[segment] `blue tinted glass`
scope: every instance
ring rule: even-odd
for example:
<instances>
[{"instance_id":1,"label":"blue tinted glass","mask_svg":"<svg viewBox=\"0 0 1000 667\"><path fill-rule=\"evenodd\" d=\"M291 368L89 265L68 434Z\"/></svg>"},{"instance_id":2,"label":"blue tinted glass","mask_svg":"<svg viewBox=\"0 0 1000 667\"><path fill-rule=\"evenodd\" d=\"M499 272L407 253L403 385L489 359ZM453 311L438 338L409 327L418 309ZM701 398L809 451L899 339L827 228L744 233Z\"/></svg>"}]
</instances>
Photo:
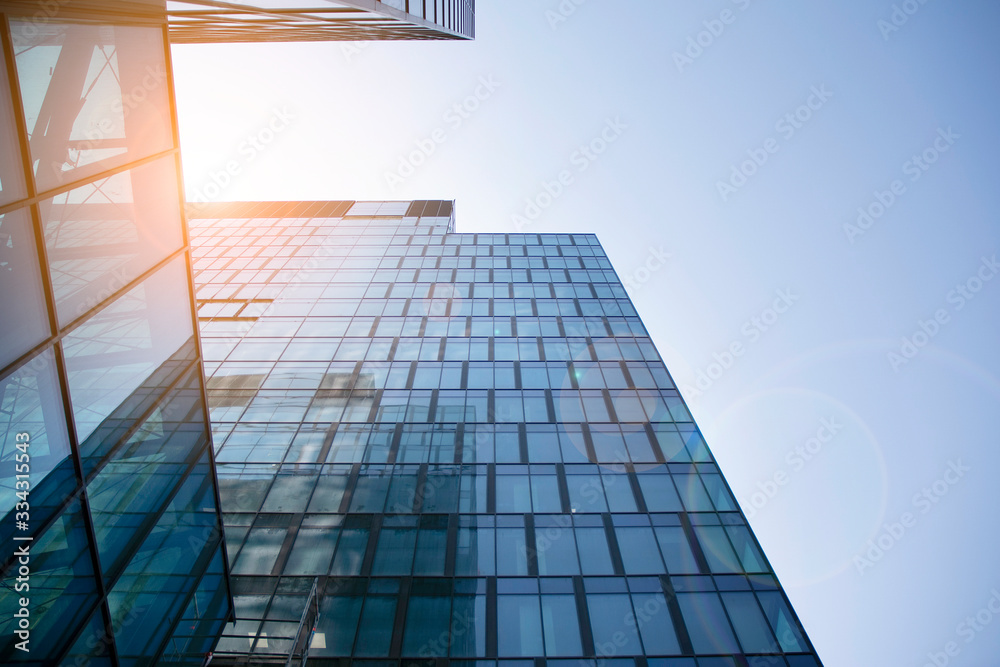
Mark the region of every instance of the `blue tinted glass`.
<instances>
[{"instance_id":1,"label":"blue tinted glass","mask_svg":"<svg viewBox=\"0 0 1000 667\"><path fill-rule=\"evenodd\" d=\"M448 638L451 598L447 596L411 596L408 603L402 651L403 656L425 657L448 655Z\"/></svg>"},{"instance_id":2,"label":"blue tinted glass","mask_svg":"<svg viewBox=\"0 0 1000 667\"><path fill-rule=\"evenodd\" d=\"M596 513L608 511L604 493L604 487L600 475L595 474L589 475L580 475L575 474L566 476L571 507L577 512L586 513Z\"/></svg>"},{"instance_id":3,"label":"blue tinted glass","mask_svg":"<svg viewBox=\"0 0 1000 667\"><path fill-rule=\"evenodd\" d=\"M652 512L678 512L683 510L670 476L662 473L650 473L644 474L640 473L637 476L648 510Z\"/></svg>"},{"instance_id":4,"label":"blue tinted glass","mask_svg":"<svg viewBox=\"0 0 1000 667\"><path fill-rule=\"evenodd\" d=\"M497 528L496 533L497 561L497 574L503 576L523 576L528 574L527 563L527 549L523 528Z\"/></svg>"},{"instance_id":5,"label":"blue tinted glass","mask_svg":"<svg viewBox=\"0 0 1000 667\"><path fill-rule=\"evenodd\" d=\"M579 549L580 562L583 574L592 575L613 574L613 568L604 528L595 527L591 528L577 527L575 531Z\"/></svg>"},{"instance_id":6,"label":"blue tinted glass","mask_svg":"<svg viewBox=\"0 0 1000 667\"><path fill-rule=\"evenodd\" d=\"M396 604L396 597L369 595L365 601L360 621L360 625L354 650L354 655L376 657L388 655L392 633Z\"/></svg>"},{"instance_id":7,"label":"blue tinted glass","mask_svg":"<svg viewBox=\"0 0 1000 667\"><path fill-rule=\"evenodd\" d=\"M778 646L765 619L753 593L748 592L742 593L722 593L721 596L740 642L745 653L765 653L775 651Z\"/></svg>"},{"instance_id":8,"label":"blue tinted glass","mask_svg":"<svg viewBox=\"0 0 1000 667\"><path fill-rule=\"evenodd\" d=\"M688 632L695 652L708 654L731 653L738 651L738 646L717 594L713 593L679 593L677 597Z\"/></svg>"},{"instance_id":9,"label":"blue tinted glass","mask_svg":"<svg viewBox=\"0 0 1000 667\"><path fill-rule=\"evenodd\" d=\"M596 652L599 657L610 657L618 655L641 655L642 651L630 598L628 594L587 594L587 600Z\"/></svg>"},{"instance_id":10,"label":"blue tinted glass","mask_svg":"<svg viewBox=\"0 0 1000 667\"><path fill-rule=\"evenodd\" d=\"M16 494L17 474L31 474L30 499L32 526L40 526L73 489L76 482L73 462L71 458L66 423L59 398L60 392L53 353L50 348L0 381L0 460L5 461L0 474L0 502L6 515L0 527L0 535L6 538L16 533L14 513L10 511L18 501Z\"/></svg>"},{"instance_id":11,"label":"blue tinted glass","mask_svg":"<svg viewBox=\"0 0 1000 667\"><path fill-rule=\"evenodd\" d=\"M410 573L417 533L416 527L404 528L389 528L383 527L380 533L372 570L373 575L401 575Z\"/></svg>"},{"instance_id":12,"label":"blue tinted glass","mask_svg":"<svg viewBox=\"0 0 1000 667\"><path fill-rule=\"evenodd\" d=\"M558 478L554 475L547 475L535 474L531 476L531 493L534 511L536 513L556 513L561 512L562 506L559 494L558 483Z\"/></svg>"},{"instance_id":13,"label":"blue tinted glass","mask_svg":"<svg viewBox=\"0 0 1000 667\"><path fill-rule=\"evenodd\" d=\"M686 536L682 528L678 526L661 526L654 529L662 553L666 563L668 574L695 574L699 573L698 565Z\"/></svg>"},{"instance_id":14,"label":"blue tinted glass","mask_svg":"<svg viewBox=\"0 0 1000 667\"><path fill-rule=\"evenodd\" d=\"M38 581L46 583L30 589L30 606L31 622L30 633L18 638L18 620L14 614L21 608L19 602L20 596L10 592L0 597L0 658L6 664L22 661L24 653L14 647L17 642L29 639L30 658L38 664L54 663L56 656L82 627L97 606L97 585L91 565L91 551L86 537L83 518L78 501L74 500L47 530L30 543L30 569L34 578L29 584ZM14 558L10 568L2 573L4 580L16 586L18 562ZM20 542L10 549L12 554L21 547Z\"/></svg>"},{"instance_id":15,"label":"blue tinted glass","mask_svg":"<svg viewBox=\"0 0 1000 667\"><path fill-rule=\"evenodd\" d=\"M576 556L577 552L572 525L558 525L546 527L535 526L535 546L539 575L574 575L580 573Z\"/></svg>"},{"instance_id":16,"label":"blue tinted glass","mask_svg":"<svg viewBox=\"0 0 1000 667\"><path fill-rule=\"evenodd\" d=\"M647 526L625 527L618 526L615 531L626 574L657 574L665 572L660 556L659 550L651 528Z\"/></svg>"},{"instance_id":17,"label":"blue tinted glass","mask_svg":"<svg viewBox=\"0 0 1000 667\"><path fill-rule=\"evenodd\" d=\"M541 596L541 604L542 622L545 638L545 654L549 656L565 656L580 655L582 651L575 599L573 595L557 595L547 594Z\"/></svg>"},{"instance_id":18,"label":"blue tinted glass","mask_svg":"<svg viewBox=\"0 0 1000 667\"><path fill-rule=\"evenodd\" d=\"M187 272L183 258L178 258L149 277L92 317L65 337L63 343L78 438L82 441L164 362L192 337L193 329L187 280ZM124 328L133 333L128 336L121 335Z\"/></svg>"},{"instance_id":19,"label":"blue tinted glass","mask_svg":"<svg viewBox=\"0 0 1000 667\"><path fill-rule=\"evenodd\" d=\"M544 655L542 629L540 621L539 600L537 595L499 595L497 599L497 624L498 652L499 656L537 656Z\"/></svg>"},{"instance_id":20,"label":"blue tinted glass","mask_svg":"<svg viewBox=\"0 0 1000 667\"><path fill-rule=\"evenodd\" d=\"M350 655L354 640L363 598L359 596L341 595L325 595L321 603L319 624L317 628L317 634L322 633L326 648L319 650L314 649L310 652L320 657L325 655L334 656L341 656Z\"/></svg>"},{"instance_id":21,"label":"blue tinted glass","mask_svg":"<svg viewBox=\"0 0 1000 667\"><path fill-rule=\"evenodd\" d=\"M496 477L496 512L501 513L507 513L511 512L522 513L531 511L531 496L528 475L498 475Z\"/></svg>"},{"instance_id":22,"label":"blue tinted glass","mask_svg":"<svg viewBox=\"0 0 1000 667\"><path fill-rule=\"evenodd\" d=\"M635 613L636 624L640 632L646 654L671 655L676 655L681 653L679 644L666 601L661 593L636 593L631 596Z\"/></svg>"},{"instance_id":23,"label":"blue tinted glass","mask_svg":"<svg viewBox=\"0 0 1000 667\"><path fill-rule=\"evenodd\" d=\"M727 538L725 530L722 526L695 526L694 530L710 568L713 573L740 572L742 568Z\"/></svg>"},{"instance_id":24,"label":"blue tinted glass","mask_svg":"<svg viewBox=\"0 0 1000 667\"><path fill-rule=\"evenodd\" d=\"M482 595L456 595L453 599L453 606L450 639L452 656L472 657L485 655L486 643L486 597Z\"/></svg>"},{"instance_id":25,"label":"blue tinted glass","mask_svg":"<svg viewBox=\"0 0 1000 667\"><path fill-rule=\"evenodd\" d=\"M360 572L369 538L369 529L359 527L351 528L345 527L342 531L331 567L330 574L336 576L345 576L358 575Z\"/></svg>"}]
</instances>

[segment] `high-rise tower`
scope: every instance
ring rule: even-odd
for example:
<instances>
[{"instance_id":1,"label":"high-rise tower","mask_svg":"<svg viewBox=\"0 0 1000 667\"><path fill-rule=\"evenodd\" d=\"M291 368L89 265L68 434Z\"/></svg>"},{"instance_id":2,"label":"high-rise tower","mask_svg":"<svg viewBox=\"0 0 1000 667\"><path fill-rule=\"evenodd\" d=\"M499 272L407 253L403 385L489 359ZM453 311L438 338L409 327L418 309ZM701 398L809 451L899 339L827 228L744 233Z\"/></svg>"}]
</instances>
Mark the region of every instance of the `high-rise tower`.
<instances>
[{"instance_id":1,"label":"high-rise tower","mask_svg":"<svg viewBox=\"0 0 1000 667\"><path fill-rule=\"evenodd\" d=\"M597 239L589 234L455 234L451 201L208 204L199 206L191 221L197 296L237 618L228 628L214 659L223 663L280 661L308 650L310 664L409 664L434 658L465 665L524 664L523 660L613 660L616 666L700 667L731 665L814 667L820 664L700 434Z\"/></svg>"}]
</instances>

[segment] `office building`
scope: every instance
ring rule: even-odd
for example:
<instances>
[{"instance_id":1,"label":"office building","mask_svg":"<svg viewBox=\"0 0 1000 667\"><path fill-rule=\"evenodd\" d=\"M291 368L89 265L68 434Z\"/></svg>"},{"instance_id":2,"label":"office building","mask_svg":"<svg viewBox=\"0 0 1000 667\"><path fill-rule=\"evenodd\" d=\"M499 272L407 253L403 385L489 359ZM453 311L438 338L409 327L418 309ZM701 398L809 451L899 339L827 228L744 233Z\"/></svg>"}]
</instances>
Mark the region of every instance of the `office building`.
<instances>
[{"instance_id":1,"label":"office building","mask_svg":"<svg viewBox=\"0 0 1000 667\"><path fill-rule=\"evenodd\" d=\"M456 234L453 205L448 201L343 202L205 204L190 213L196 292L237 621L227 626L213 659L216 664L263 664L307 657L310 665L469 665L607 664L616 667L817 667L820 663L597 238L587 234Z\"/></svg>"},{"instance_id":2,"label":"office building","mask_svg":"<svg viewBox=\"0 0 1000 667\"><path fill-rule=\"evenodd\" d=\"M144 21L60 3L4 3L0 23L4 65L0 70L0 289L3 301L0 337L0 564L5 589L0 597L0 663L92 665L200 664L232 610L190 277L189 250L182 214L178 146L165 18Z\"/></svg>"},{"instance_id":3,"label":"office building","mask_svg":"<svg viewBox=\"0 0 1000 667\"><path fill-rule=\"evenodd\" d=\"M255 42L260 41L420 40L473 39L475 26L475 0L308 0L290 3L230 2L215 2L211 0L172 1L167 3L171 43Z\"/></svg>"}]
</instances>

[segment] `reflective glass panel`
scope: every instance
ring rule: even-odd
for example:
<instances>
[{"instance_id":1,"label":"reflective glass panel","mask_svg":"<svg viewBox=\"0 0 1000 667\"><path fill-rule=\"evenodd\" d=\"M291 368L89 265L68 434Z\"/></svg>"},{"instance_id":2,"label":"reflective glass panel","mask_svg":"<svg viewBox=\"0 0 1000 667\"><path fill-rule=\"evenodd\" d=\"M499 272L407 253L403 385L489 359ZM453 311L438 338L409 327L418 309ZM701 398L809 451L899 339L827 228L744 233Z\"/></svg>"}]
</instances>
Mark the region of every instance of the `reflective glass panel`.
<instances>
[{"instance_id":1,"label":"reflective glass panel","mask_svg":"<svg viewBox=\"0 0 1000 667\"><path fill-rule=\"evenodd\" d=\"M5 299L4 315L0 320L0 366L6 365L48 336L50 331L38 260L38 254L35 239L27 209L21 209L5 214L0 214L0 287Z\"/></svg>"},{"instance_id":2,"label":"reflective glass panel","mask_svg":"<svg viewBox=\"0 0 1000 667\"><path fill-rule=\"evenodd\" d=\"M151 163L95 181L39 203L50 271L59 322L66 324L123 288L145 271L182 246L183 238L174 156L168 156Z\"/></svg>"},{"instance_id":3,"label":"reflective glass panel","mask_svg":"<svg viewBox=\"0 0 1000 667\"><path fill-rule=\"evenodd\" d=\"M11 31L16 53L16 65L38 191L44 191L172 147L171 117L163 35L159 27L118 26L11 20Z\"/></svg>"},{"instance_id":4,"label":"reflective glass panel","mask_svg":"<svg viewBox=\"0 0 1000 667\"><path fill-rule=\"evenodd\" d=\"M65 337L63 343L78 438L82 441L154 371L183 345L193 334L186 266L183 257L179 257L92 317Z\"/></svg>"}]
</instances>

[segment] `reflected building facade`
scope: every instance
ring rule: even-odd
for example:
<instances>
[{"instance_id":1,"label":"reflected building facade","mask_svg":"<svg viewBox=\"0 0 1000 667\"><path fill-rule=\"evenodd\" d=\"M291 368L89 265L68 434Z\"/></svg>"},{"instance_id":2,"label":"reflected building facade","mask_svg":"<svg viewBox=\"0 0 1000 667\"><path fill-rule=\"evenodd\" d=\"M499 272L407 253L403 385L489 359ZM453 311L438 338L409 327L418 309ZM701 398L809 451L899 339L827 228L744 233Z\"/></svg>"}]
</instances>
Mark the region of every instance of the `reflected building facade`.
<instances>
[{"instance_id":1,"label":"reflected building facade","mask_svg":"<svg viewBox=\"0 0 1000 667\"><path fill-rule=\"evenodd\" d=\"M201 664L232 610L191 285L189 251L183 219L176 120L174 112L165 15L94 13L74 3L47 3L3 3L0 24L4 63L0 71L0 285L3 302L0 336L0 562L5 589L0 597L0 659L4 664L69 665Z\"/></svg>"},{"instance_id":2,"label":"reflected building facade","mask_svg":"<svg viewBox=\"0 0 1000 667\"><path fill-rule=\"evenodd\" d=\"M308 655L308 664L513 666L600 663L617 667L818 667L820 663L597 238L587 234L456 234L451 201L206 204L189 211L198 308L236 612L215 653L216 664L260 664Z\"/></svg>"}]
</instances>

